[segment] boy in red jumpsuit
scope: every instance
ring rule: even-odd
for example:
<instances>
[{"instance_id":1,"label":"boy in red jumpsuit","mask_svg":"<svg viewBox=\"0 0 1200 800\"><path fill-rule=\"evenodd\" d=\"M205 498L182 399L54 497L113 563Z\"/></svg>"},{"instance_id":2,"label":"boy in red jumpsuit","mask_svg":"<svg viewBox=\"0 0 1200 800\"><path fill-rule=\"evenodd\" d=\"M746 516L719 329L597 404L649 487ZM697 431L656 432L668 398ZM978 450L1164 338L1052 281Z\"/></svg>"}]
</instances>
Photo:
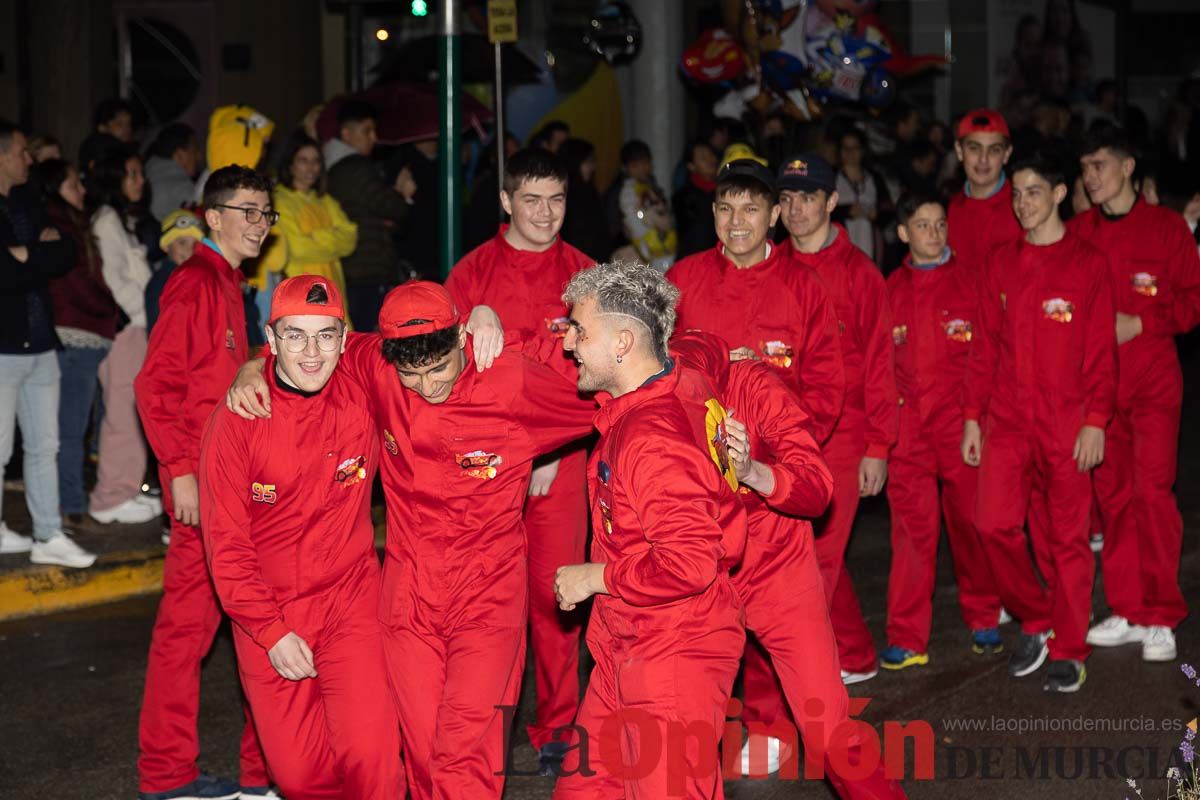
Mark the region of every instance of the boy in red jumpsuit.
<instances>
[{"instance_id":1,"label":"boy in red jumpsuit","mask_svg":"<svg viewBox=\"0 0 1200 800\"><path fill-rule=\"evenodd\" d=\"M833 168L817 155L804 155L785 160L777 178L783 222L790 236L779 248L797 267L814 269L827 291L837 319L845 380L845 403L833 432L822 451L834 478L834 493L829 511L817 527L816 552L824 581L844 680L849 684L867 680L878 674L872 637L864 622L844 558L860 498L879 494L887 478L887 455L897 436L898 400L894 379L891 325L884 280L872 261L854 246L844 228L831 222L831 214L838 202ZM784 706L776 691L776 706Z\"/></svg>"},{"instance_id":2,"label":"boy in red jumpsuit","mask_svg":"<svg viewBox=\"0 0 1200 800\"><path fill-rule=\"evenodd\" d=\"M1012 154L1009 128L1002 115L992 109L980 108L966 113L959 122L956 133L955 149L967 178L964 187L949 200L948 211L949 243L957 262L969 271L980 273L986 264L988 255L997 245L1017 239L1023 233L1012 210L1012 188L1005 176L1004 168Z\"/></svg>"},{"instance_id":3,"label":"boy in red jumpsuit","mask_svg":"<svg viewBox=\"0 0 1200 800\"><path fill-rule=\"evenodd\" d=\"M745 512L730 486L736 485L723 440L724 410L702 374L671 361L666 350L679 292L653 268L635 263L596 266L573 277L563 298L572 306L565 346L579 362L579 389L607 394L595 421L600 435L588 467L593 526L591 562L560 567L555 580L556 597L567 611L596 595L586 639L596 662L575 724L588 740L568 750L554 798L720 797L723 789L717 751L727 704L744 644L744 613L727 571L741 556L745 541Z\"/></svg>"},{"instance_id":4,"label":"boy in red jumpsuit","mask_svg":"<svg viewBox=\"0 0 1200 800\"><path fill-rule=\"evenodd\" d=\"M1085 186L1094 206L1071 222L1073 231L1108 255L1115 294L1119 372L1116 411L1107 431L1108 456L1095 474L1095 489L1101 507L1106 537L1101 556L1104 590L1113 614L1088 631L1087 643L1101 647L1140 642L1145 661L1172 661L1177 653L1173 629L1188 613L1178 580L1183 526L1174 491L1183 384L1174 338L1200 323L1200 256L1185 221L1174 211L1140 200L1131 180L1136 167L1135 150L1125 134L1114 128L1098 131L1086 140L1081 161Z\"/></svg>"},{"instance_id":5,"label":"boy in red jumpsuit","mask_svg":"<svg viewBox=\"0 0 1200 800\"><path fill-rule=\"evenodd\" d=\"M178 798L223 798L265 796L269 782L261 750L248 715L241 743L241 789L231 781L200 774L195 763L199 753L197 726L201 663L210 648L221 619L221 610L211 583L201 542L198 476L201 436L205 423L247 356L246 327L239 269L243 260L256 257L277 215L271 210L269 178L244 167L233 166L214 171L205 186L204 207L210 234L172 275L160 300L160 316L153 329L143 367L135 381L137 405L147 438L158 459L165 506L172 516L170 541L164 568L163 593L152 635L139 728L139 790L143 800Z\"/></svg>"},{"instance_id":6,"label":"boy in red jumpsuit","mask_svg":"<svg viewBox=\"0 0 1200 800\"><path fill-rule=\"evenodd\" d=\"M396 798L403 794L399 723L390 695L378 608L380 581L370 510L373 479L378 466L379 447L365 390L337 367L344 346L345 314L335 284L319 276L298 276L285 281L274 291L266 336L272 355L264 367L276 390L272 418L250 422L220 407L209 420L201 452L201 508L205 549L218 597L232 621L240 675L272 773L286 798Z\"/></svg>"},{"instance_id":7,"label":"boy in red jumpsuit","mask_svg":"<svg viewBox=\"0 0 1200 800\"><path fill-rule=\"evenodd\" d=\"M459 260L444 284L460 309L486 304L498 313L506 330L519 334L526 341L541 341L540 355L547 364L575 382L574 362L561 349L568 314L560 296L569 278L595 262L559 237L566 210L567 173L561 162L545 149L535 147L519 151L506 161L501 201L512 222L502 227L495 237ZM578 657L581 617L560 611L552 591L554 573L558 566L583 560L587 530L586 445L580 444L538 459L535 465L525 506L530 604L530 628L536 678L536 714L528 732L532 746L539 751L539 772L551 776L561 763L564 745L551 739L553 730L571 723L579 703Z\"/></svg>"},{"instance_id":8,"label":"boy in red jumpsuit","mask_svg":"<svg viewBox=\"0 0 1200 800\"><path fill-rule=\"evenodd\" d=\"M1088 243L1067 229L1056 210L1068 191L1063 175L1049 158L1036 154L1014 165L1012 179L1014 209L1026 235L991 252L982 283L978 324L973 336L966 378L962 456L969 465L980 466L977 521L1002 603L1021 621L1021 635L1008 665L1015 678L1034 673L1049 656L1051 660L1044 687L1047 692L1076 692L1086 680L1084 662L1091 651L1085 642L1091 603L1094 562L1088 539L1092 493L1090 471L1104 459L1105 428L1112 415L1117 385L1113 302L1107 259ZM1037 568L1031 560L1024 530L1027 519Z\"/></svg>"},{"instance_id":9,"label":"boy in red jumpsuit","mask_svg":"<svg viewBox=\"0 0 1200 800\"><path fill-rule=\"evenodd\" d=\"M806 415L798 400L771 367L748 359L729 364L727 343L709 334L690 332L672 338L671 353L684 365L697 367L714 381L720 398L733 413L726 421L729 456L740 484L738 495L747 509L748 536L743 561L730 577L746 608L747 629L756 635L769 655L805 744L806 777L821 768L841 798L904 798L902 790L883 776L882 766L862 778L852 779L838 772L836 762L825 757L833 735L849 721L847 692L838 671L836 647L815 552L811 523L806 520L822 515L832 494L832 477L804 423ZM755 741L765 744L766 772L779 771L781 757L795 756L796 730L787 728L786 712L767 722L744 718L751 732L741 754L741 775L763 774ZM848 749L857 748L857 739L845 740ZM786 746L777 734L787 734Z\"/></svg>"},{"instance_id":10,"label":"boy in red jumpsuit","mask_svg":"<svg viewBox=\"0 0 1200 800\"><path fill-rule=\"evenodd\" d=\"M998 629L999 603L987 558L974 522L978 473L961 459L963 377L970 345L978 322L978 273L964 266L947 245L946 213L939 199L932 195L908 194L897 205L898 235L909 247L909 255L887 280L900 405L898 442L890 455L887 493L891 515L892 561L888 584L887 613L887 647L881 654L881 667L893 670L927 664L940 522L945 520L958 588L960 610L972 637L971 647L977 654L1001 652L1003 643Z\"/></svg>"}]
</instances>

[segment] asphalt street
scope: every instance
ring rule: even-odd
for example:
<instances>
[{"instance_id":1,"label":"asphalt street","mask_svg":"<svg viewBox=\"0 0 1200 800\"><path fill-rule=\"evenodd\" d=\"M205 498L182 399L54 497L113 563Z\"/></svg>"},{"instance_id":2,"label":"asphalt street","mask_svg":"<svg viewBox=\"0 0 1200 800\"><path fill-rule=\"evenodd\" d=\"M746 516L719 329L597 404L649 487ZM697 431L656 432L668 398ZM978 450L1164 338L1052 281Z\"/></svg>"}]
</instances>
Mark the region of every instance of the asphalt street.
<instances>
[{"instance_id":1,"label":"asphalt street","mask_svg":"<svg viewBox=\"0 0 1200 800\"><path fill-rule=\"evenodd\" d=\"M885 750L899 743L907 748L905 786L911 798L983 800L987 798L1120 798L1137 796L1125 779L1134 779L1144 800L1171 795L1163 776L1174 760L1187 723L1200 715L1200 689L1181 672L1181 665L1200 662L1200 622L1194 613L1178 630L1179 660L1161 665L1142 662L1138 646L1096 651L1088 664L1088 680L1080 694L1052 696L1043 693L1040 678L1009 679L1004 658L972 655L956 606L953 581L943 540L929 665L894 674L881 672L874 680L852 687L852 696L871 699L860 717L880 732ZM0 797L10 800L132 798L136 796L137 721L148 643L158 597L153 596L82 610L0 624ZM216 773L235 774L242 715L231 642L227 630L222 633L204 667L201 709L201 767ZM1186 529L1181 577L1185 594L1194 607L1200 596L1200 354L1194 340L1184 356L1189 400L1184 410L1179 488ZM876 500L866 504L850 548L850 567L877 646L882 648L888 557L886 503ZM727 796L736 800L833 797L821 782L774 779L727 781ZM532 672L528 670L512 746L512 772L528 772L535 760L522 731L532 709ZM550 780L513 774L505 796L514 800L550 797ZM912 732L923 728L921 720L930 726L926 745L898 742L900 724ZM1094 607L1097 620L1107 613L1098 574ZM1011 647L1018 631L1010 624L1003 631ZM933 776L913 775L932 765Z\"/></svg>"}]
</instances>

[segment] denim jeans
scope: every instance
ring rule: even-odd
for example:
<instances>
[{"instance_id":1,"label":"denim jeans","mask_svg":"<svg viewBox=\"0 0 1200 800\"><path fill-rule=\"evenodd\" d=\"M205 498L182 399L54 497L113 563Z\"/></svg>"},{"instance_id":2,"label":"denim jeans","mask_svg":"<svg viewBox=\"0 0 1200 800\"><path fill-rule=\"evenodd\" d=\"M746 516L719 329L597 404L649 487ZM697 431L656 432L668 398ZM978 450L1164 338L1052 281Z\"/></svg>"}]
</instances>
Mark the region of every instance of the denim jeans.
<instances>
[{"instance_id":1,"label":"denim jeans","mask_svg":"<svg viewBox=\"0 0 1200 800\"><path fill-rule=\"evenodd\" d=\"M34 539L47 542L61 530L57 465L59 433L60 372L56 352L48 351L34 355L0 355L0 480L11 456L14 444L15 423L20 425L23 441L25 498L32 519Z\"/></svg>"},{"instance_id":2,"label":"denim jeans","mask_svg":"<svg viewBox=\"0 0 1200 800\"><path fill-rule=\"evenodd\" d=\"M83 514L87 509L87 499L84 483L85 436L91 419L96 392L98 368L108 351L102 348L82 347L67 347L57 353L61 376L61 403L59 411L59 430L60 446L58 458L59 487L62 510L64 514Z\"/></svg>"}]
</instances>

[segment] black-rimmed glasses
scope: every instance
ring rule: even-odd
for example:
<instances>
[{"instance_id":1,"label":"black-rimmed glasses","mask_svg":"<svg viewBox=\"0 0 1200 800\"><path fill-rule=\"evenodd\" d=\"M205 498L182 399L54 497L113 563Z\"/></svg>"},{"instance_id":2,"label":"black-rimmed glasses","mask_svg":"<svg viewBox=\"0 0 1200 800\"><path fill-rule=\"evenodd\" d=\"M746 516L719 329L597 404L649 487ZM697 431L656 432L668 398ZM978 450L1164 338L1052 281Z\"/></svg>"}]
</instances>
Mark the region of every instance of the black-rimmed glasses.
<instances>
[{"instance_id":1,"label":"black-rimmed glasses","mask_svg":"<svg viewBox=\"0 0 1200 800\"><path fill-rule=\"evenodd\" d=\"M214 207L242 211L248 224L254 225L265 219L269 225L273 225L277 223L280 217L280 213L273 211L264 211L258 208L250 206L248 207L223 204L214 204Z\"/></svg>"}]
</instances>

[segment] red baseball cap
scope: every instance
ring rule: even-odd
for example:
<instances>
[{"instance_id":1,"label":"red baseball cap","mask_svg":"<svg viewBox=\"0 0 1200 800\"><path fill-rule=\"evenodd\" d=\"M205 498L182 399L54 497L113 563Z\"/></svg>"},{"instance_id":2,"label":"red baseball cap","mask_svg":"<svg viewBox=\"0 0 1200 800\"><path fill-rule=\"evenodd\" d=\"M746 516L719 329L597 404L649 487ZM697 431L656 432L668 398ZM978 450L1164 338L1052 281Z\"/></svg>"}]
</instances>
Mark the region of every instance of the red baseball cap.
<instances>
[{"instance_id":1,"label":"red baseball cap","mask_svg":"<svg viewBox=\"0 0 1200 800\"><path fill-rule=\"evenodd\" d=\"M998 133L1007 138L1011 138L1009 128L1004 118L999 112L986 108L979 108L967 112L961 119L957 127L956 138L960 140L973 133Z\"/></svg>"},{"instance_id":2,"label":"red baseball cap","mask_svg":"<svg viewBox=\"0 0 1200 800\"><path fill-rule=\"evenodd\" d=\"M341 296L334 282L324 277L316 275L301 275L283 280L272 293L269 324L273 324L283 317L303 315L332 316L345 321L345 313ZM313 290L318 287L323 287L326 299L322 301L311 297Z\"/></svg>"},{"instance_id":3,"label":"red baseball cap","mask_svg":"<svg viewBox=\"0 0 1200 800\"><path fill-rule=\"evenodd\" d=\"M460 315L449 292L441 285L430 281L410 281L390 291L385 298L379 315L378 328L384 338L406 338L430 333L456 325L460 322Z\"/></svg>"}]
</instances>

